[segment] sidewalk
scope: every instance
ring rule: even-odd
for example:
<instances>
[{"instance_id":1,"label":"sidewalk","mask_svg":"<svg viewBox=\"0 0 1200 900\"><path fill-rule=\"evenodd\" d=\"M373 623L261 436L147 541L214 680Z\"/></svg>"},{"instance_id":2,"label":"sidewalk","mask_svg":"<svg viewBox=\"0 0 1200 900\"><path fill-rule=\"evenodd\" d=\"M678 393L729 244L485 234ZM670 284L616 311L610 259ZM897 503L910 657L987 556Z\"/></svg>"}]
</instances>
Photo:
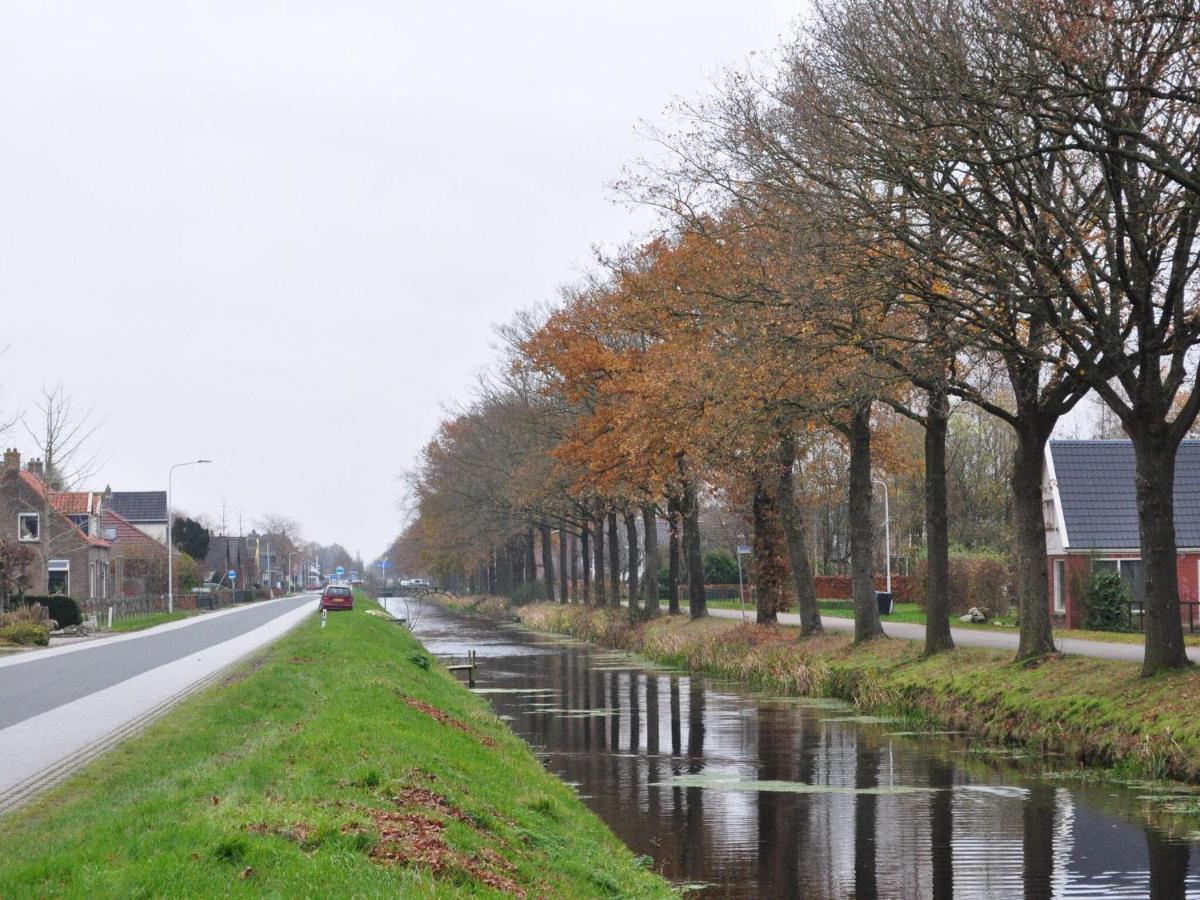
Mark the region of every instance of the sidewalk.
<instances>
[{"instance_id":1,"label":"sidewalk","mask_svg":"<svg viewBox=\"0 0 1200 900\"><path fill-rule=\"evenodd\" d=\"M1143 661L1144 649L1140 644L1057 638L1055 643L1063 653L1106 659L1138 663ZM1004 650L1016 653L1019 639L1015 629L1011 632L988 631L977 629L951 628L951 634L956 645ZM884 630L887 636L916 641L925 641L925 625L912 623L884 623ZM827 631L853 631L854 619L822 615L822 623ZM738 610L709 608L710 615L721 618L740 619L743 614ZM799 627L799 615L781 612L778 616L780 624ZM1200 663L1200 648L1187 648L1188 659ZM754 618L754 609L747 609L747 619L752 622Z\"/></svg>"}]
</instances>

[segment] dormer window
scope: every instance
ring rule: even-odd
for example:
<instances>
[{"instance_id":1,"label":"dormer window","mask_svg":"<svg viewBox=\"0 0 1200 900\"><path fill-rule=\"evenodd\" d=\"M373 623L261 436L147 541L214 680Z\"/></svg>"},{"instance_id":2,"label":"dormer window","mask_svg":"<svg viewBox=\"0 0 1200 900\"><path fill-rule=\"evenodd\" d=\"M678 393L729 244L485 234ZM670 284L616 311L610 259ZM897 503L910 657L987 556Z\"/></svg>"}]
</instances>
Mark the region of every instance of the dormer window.
<instances>
[{"instance_id":1,"label":"dormer window","mask_svg":"<svg viewBox=\"0 0 1200 900\"><path fill-rule=\"evenodd\" d=\"M20 542L38 542L40 539L40 515L37 513L18 513L18 538Z\"/></svg>"}]
</instances>

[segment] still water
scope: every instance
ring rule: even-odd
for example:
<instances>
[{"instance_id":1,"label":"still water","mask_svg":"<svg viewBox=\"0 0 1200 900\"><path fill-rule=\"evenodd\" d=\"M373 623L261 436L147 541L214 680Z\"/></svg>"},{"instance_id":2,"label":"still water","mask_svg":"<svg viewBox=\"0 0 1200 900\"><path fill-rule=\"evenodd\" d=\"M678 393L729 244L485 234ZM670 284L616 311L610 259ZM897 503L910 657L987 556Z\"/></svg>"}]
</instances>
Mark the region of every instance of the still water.
<instances>
[{"instance_id":1,"label":"still water","mask_svg":"<svg viewBox=\"0 0 1200 900\"><path fill-rule=\"evenodd\" d=\"M672 881L706 886L694 896L796 898L1200 897L1200 856L1197 843L1174 838L1144 821L1159 798L1147 799L1147 789L1043 777L1053 766L954 734L909 734L901 723L869 719L840 704L769 696L725 682L656 667L636 657L410 602L389 602L393 613L410 616L416 634L435 655L458 659L475 649L480 666L476 689L536 751L548 770L575 786L582 798L635 853L650 856L661 873Z\"/></svg>"}]
</instances>

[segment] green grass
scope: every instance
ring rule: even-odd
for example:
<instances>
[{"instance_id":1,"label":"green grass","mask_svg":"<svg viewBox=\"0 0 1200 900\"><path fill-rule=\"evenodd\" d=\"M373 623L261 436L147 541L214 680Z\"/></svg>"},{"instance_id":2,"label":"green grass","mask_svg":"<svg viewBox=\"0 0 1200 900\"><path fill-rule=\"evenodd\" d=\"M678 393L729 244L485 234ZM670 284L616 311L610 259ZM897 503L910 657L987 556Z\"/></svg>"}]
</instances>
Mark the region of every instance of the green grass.
<instances>
[{"instance_id":1,"label":"green grass","mask_svg":"<svg viewBox=\"0 0 1200 900\"><path fill-rule=\"evenodd\" d=\"M1055 636L1060 638L1144 645L1144 635L1140 632L1114 632L1061 628L1054 631ZM928 619L924 609L916 603L896 603L892 614L880 616L882 622L910 623L924 625ZM1018 624L1013 617L1006 616L984 623L961 622L955 614L949 618L953 627L1016 633ZM822 615L847 618L853 618L853 600L819 600L819 605ZM736 600L709 601L709 607L738 610L742 608ZM1200 635L1185 634L1184 640L1188 647L1200 647ZM747 613L754 614L753 605L747 605Z\"/></svg>"},{"instance_id":2,"label":"green grass","mask_svg":"<svg viewBox=\"0 0 1200 900\"><path fill-rule=\"evenodd\" d=\"M361 599L354 612L331 614L324 630L315 616L215 687L183 704L63 785L0 821L0 897L274 896L279 897L489 897L516 890L543 897L670 897L668 884L644 868L567 786L547 773L523 742L433 659L405 629L366 612L376 605Z\"/></svg>"},{"instance_id":3,"label":"green grass","mask_svg":"<svg viewBox=\"0 0 1200 900\"><path fill-rule=\"evenodd\" d=\"M172 613L155 613L118 620L114 621L111 631L118 633L138 631L169 622L189 617L192 613L179 611Z\"/></svg>"}]
</instances>

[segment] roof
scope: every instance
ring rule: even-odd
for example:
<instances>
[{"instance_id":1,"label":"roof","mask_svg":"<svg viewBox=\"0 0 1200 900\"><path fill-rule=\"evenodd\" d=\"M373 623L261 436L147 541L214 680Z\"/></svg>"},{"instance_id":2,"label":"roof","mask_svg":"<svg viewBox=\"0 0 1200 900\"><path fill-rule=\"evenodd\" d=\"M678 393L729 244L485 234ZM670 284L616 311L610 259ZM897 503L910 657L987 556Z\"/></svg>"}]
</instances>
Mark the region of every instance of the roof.
<instances>
[{"instance_id":1,"label":"roof","mask_svg":"<svg viewBox=\"0 0 1200 900\"><path fill-rule=\"evenodd\" d=\"M1135 481L1135 457L1130 440L1053 440L1049 444L1070 550L1134 549L1140 547ZM1176 541L1178 547L1200 548L1200 440L1184 440L1178 449L1174 490Z\"/></svg>"},{"instance_id":2,"label":"roof","mask_svg":"<svg viewBox=\"0 0 1200 900\"><path fill-rule=\"evenodd\" d=\"M113 492L106 505L130 523L167 523L167 499L165 491L134 491L132 492Z\"/></svg>"},{"instance_id":3,"label":"roof","mask_svg":"<svg viewBox=\"0 0 1200 900\"><path fill-rule=\"evenodd\" d=\"M165 556L166 549L162 543L138 529L121 516L111 510L105 510L102 521L102 527L107 530L111 529L117 532L111 546L123 556L151 556L156 557Z\"/></svg>"},{"instance_id":4,"label":"roof","mask_svg":"<svg viewBox=\"0 0 1200 900\"><path fill-rule=\"evenodd\" d=\"M204 561L204 570L210 572L223 572L231 568L238 570L245 568L247 564L253 561L249 545L245 537L220 535L210 535L209 548Z\"/></svg>"}]
</instances>

